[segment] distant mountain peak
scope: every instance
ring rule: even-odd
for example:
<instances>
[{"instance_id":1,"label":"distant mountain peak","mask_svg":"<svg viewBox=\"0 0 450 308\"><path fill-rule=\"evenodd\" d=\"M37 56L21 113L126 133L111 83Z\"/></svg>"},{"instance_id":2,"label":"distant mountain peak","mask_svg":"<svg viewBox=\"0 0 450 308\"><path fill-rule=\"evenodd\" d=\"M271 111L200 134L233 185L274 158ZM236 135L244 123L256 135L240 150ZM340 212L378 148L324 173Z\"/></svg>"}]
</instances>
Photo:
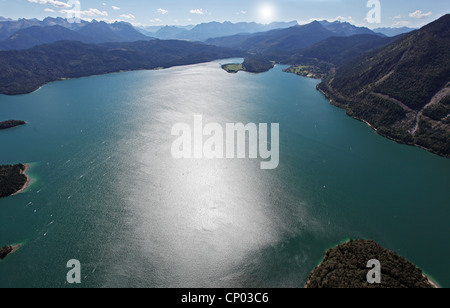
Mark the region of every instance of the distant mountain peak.
<instances>
[{"instance_id":1,"label":"distant mountain peak","mask_svg":"<svg viewBox=\"0 0 450 308\"><path fill-rule=\"evenodd\" d=\"M103 21L98 22L92 22L83 27L78 32L86 36L90 37L98 43L109 42L127 42L143 40L149 40L154 39L145 35L136 30L130 23L124 22L116 22L112 24L109 24Z\"/></svg>"},{"instance_id":2,"label":"distant mountain peak","mask_svg":"<svg viewBox=\"0 0 450 308\"><path fill-rule=\"evenodd\" d=\"M304 25L304 26L308 25L313 26L319 26L317 25L323 26L322 23L316 20L315 20L310 23Z\"/></svg>"},{"instance_id":3,"label":"distant mountain peak","mask_svg":"<svg viewBox=\"0 0 450 308\"><path fill-rule=\"evenodd\" d=\"M317 21L328 30L334 33L339 36L349 36L361 34L368 34L379 35L380 34L373 31L366 27L359 27L352 24L346 21L341 21L337 20L332 22L325 20L321 20L323 21ZM383 36L383 34L382 33L381 36Z\"/></svg>"},{"instance_id":4,"label":"distant mountain peak","mask_svg":"<svg viewBox=\"0 0 450 308\"><path fill-rule=\"evenodd\" d=\"M83 21L79 23L71 23L68 19L48 17L42 21L22 19L23 20L5 22L0 28L0 50L26 49L43 44L47 44L62 40L70 40L88 43L127 42L145 40L152 40L153 38L145 35L137 31L130 23L124 22L117 22L110 24L103 21L95 21L91 22Z\"/></svg>"},{"instance_id":5,"label":"distant mountain peak","mask_svg":"<svg viewBox=\"0 0 450 308\"><path fill-rule=\"evenodd\" d=\"M42 20L44 21L51 20L55 20L62 21L67 20L61 17L47 17Z\"/></svg>"},{"instance_id":6,"label":"distant mountain peak","mask_svg":"<svg viewBox=\"0 0 450 308\"><path fill-rule=\"evenodd\" d=\"M76 32L66 28L59 25L53 25L45 27L37 26L33 26L20 30L14 34L6 40L0 42L0 48L6 50L17 50L28 49L38 45L48 44L63 40L82 41L89 41L88 38Z\"/></svg>"}]
</instances>

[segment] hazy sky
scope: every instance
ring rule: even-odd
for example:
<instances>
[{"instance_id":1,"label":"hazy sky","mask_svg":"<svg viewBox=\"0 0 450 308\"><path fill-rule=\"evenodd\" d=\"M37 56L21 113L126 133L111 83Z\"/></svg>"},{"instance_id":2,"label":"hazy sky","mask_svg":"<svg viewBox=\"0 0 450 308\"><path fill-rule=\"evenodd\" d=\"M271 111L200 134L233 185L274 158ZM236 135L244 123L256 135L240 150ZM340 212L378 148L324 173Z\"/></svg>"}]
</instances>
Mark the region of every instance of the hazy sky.
<instances>
[{"instance_id":1,"label":"hazy sky","mask_svg":"<svg viewBox=\"0 0 450 308\"><path fill-rule=\"evenodd\" d=\"M365 19L370 9L367 5L369 0L75 0L0 0L0 16L16 19L21 18L35 18L42 19L47 16L58 17L67 17L68 13L78 12L83 19L89 20L93 19L109 21L122 20L130 22L136 25L179 25L196 24L212 21L230 21L234 22L251 21L266 23L273 21L289 21L296 20L302 24L315 19L340 20L345 20L357 25L364 25L372 28L382 26L401 26L418 27L428 23L450 12L450 0L378 0L381 4L381 24L369 24Z\"/></svg>"}]
</instances>

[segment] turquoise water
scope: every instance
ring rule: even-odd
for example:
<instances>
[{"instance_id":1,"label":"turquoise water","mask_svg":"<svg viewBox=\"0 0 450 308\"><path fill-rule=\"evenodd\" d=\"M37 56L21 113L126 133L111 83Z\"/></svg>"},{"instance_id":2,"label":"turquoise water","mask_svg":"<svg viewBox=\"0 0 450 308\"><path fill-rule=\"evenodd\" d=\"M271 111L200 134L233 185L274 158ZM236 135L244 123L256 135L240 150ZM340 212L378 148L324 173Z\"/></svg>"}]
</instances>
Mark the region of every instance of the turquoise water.
<instances>
[{"instance_id":1,"label":"turquoise water","mask_svg":"<svg viewBox=\"0 0 450 308\"><path fill-rule=\"evenodd\" d=\"M0 164L31 163L30 175L34 182L24 193L0 200L0 245L23 243L21 249L0 263L0 287L66 287L67 260L78 259L82 266L82 287L303 287L309 273L320 261L326 249L347 238L369 238L411 260L442 285L450 288L450 226L450 161L420 149L398 144L379 136L364 124L346 116L343 110L333 107L315 88L317 81L282 72L282 65L264 74L228 74L219 67L228 60L209 63L157 71L140 71L84 78L52 83L31 94L11 97L0 95L0 120L15 119L28 121L28 125L0 132ZM280 164L277 170L260 170L258 160L174 160L171 155L171 127L178 122L192 123L195 114L203 115L204 122L280 123Z\"/></svg>"}]
</instances>

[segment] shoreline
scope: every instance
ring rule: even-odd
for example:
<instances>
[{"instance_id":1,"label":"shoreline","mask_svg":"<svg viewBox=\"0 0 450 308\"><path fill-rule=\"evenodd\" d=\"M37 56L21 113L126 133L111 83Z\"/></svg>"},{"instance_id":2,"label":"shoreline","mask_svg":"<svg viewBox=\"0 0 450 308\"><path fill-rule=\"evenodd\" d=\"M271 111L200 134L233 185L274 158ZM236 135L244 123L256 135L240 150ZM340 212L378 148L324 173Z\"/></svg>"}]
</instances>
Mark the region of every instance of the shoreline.
<instances>
[{"instance_id":1,"label":"shoreline","mask_svg":"<svg viewBox=\"0 0 450 308\"><path fill-rule=\"evenodd\" d=\"M436 289L441 289L441 287L427 275L424 272L423 274L424 278L426 278L427 279L429 284L433 286Z\"/></svg>"},{"instance_id":2,"label":"shoreline","mask_svg":"<svg viewBox=\"0 0 450 308\"><path fill-rule=\"evenodd\" d=\"M350 115L347 108L337 103L333 99L331 94L329 94L324 90L317 85L317 90L322 93L332 106L345 110L347 116L356 120L364 123L370 128L377 134L382 137L402 145L406 145L424 150L432 154L445 158L450 158L450 156L440 154L431 149L415 143L406 142L406 141L392 137L382 133L374 126L366 120L363 119L356 116Z\"/></svg>"},{"instance_id":3,"label":"shoreline","mask_svg":"<svg viewBox=\"0 0 450 308\"><path fill-rule=\"evenodd\" d=\"M22 188L10 196L14 196L19 194L26 190L31 184L31 179L26 173L30 167L30 164L24 164L25 168L26 169L22 170L20 174L25 176L27 179L27 180Z\"/></svg>"},{"instance_id":4,"label":"shoreline","mask_svg":"<svg viewBox=\"0 0 450 308\"><path fill-rule=\"evenodd\" d=\"M15 90L3 92L0 91L0 95L11 96L17 96L24 95L33 94L37 92L47 85L60 81L65 81L74 79L78 79L90 77L99 77L107 75L131 72L148 71L156 71L169 69L179 67L195 65L208 63L218 61L230 59L235 59L233 58L218 58L208 61L203 61L194 63L190 63L161 67L163 66L159 66L154 68L142 68L130 69L116 70L108 72L88 74L80 76L74 77L59 77L55 79L46 81L41 84L37 85L31 90Z\"/></svg>"},{"instance_id":5,"label":"shoreline","mask_svg":"<svg viewBox=\"0 0 450 308\"><path fill-rule=\"evenodd\" d=\"M27 122L20 120L9 120L5 121L0 121L0 130L7 130L12 129L16 127L22 126L27 124Z\"/></svg>"},{"instance_id":6,"label":"shoreline","mask_svg":"<svg viewBox=\"0 0 450 308\"><path fill-rule=\"evenodd\" d=\"M11 246L12 250L11 251L8 255L10 255L14 253L23 245L20 244L18 244L14 246Z\"/></svg>"}]
</instances>

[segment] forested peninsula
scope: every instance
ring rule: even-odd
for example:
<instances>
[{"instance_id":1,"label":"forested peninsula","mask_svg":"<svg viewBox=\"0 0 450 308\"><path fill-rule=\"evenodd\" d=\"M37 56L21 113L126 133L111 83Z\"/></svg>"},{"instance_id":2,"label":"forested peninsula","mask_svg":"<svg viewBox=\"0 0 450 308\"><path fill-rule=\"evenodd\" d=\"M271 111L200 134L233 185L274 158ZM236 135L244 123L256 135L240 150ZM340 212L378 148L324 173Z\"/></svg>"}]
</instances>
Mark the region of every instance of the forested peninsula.
<instances>
[{"instance_id":1,"label":"forested peninsula","mask_svg":"<svg viewBox=\"0 0 450 308\"><path fill-rule=\"evenodd\" d=\"M18 126L27 124L25 123L27 122L16 120L7 120L9 121L4 121L0 122L0 130L12 128Z\"/></svg>"},{"instance_id":2,"label":"forested peninsula","mask_svg":"<svg viewBox=\"0 0 450 308\"><path fill-rule=\"evenodd\" d=\"M0 249L0 260L2 260L19 249L21 245L17 245L13 246L5 246L1 248Z\"/></svg>"},{"instance_id":3,"label":"forested peninsula","mask_svg":"<svg viewBox=\"0 0 450 308\"><path fill-rule=\"evenodd\" d=\"M0 198L8 197L19 192L25 188L29 184L29 179L25 173L28 167L28 166L21 164L15 165L6 165L0 166Z\"/></svg>"},{"instance_id":4,"label":"forested peninsula","mask_svg":"<svg viewBox=\"0 0 450 308\"><path fill-rule=\"evenodd\" d=\"M325 257L321 264L315 268L308 278L305 288L437 288L437 285L425 276L422 271L409 261L395 253L382 247L373 241L369 240L351 240L345 243L331 249L326 252ZM381 284L370 284L367 280L367 274L372 269L367 267L368 260L378 260L381 265Z\"/></svg>"},{"instance_id":5,"label":"forested peninsula","mask_svg":"<svg viewBox=\"0 0 450 308\"><path fill-rule=\"evenodd\" d=\"M261 73L266 72L270 70L274 67L275 63L264 58L265 57L252 56L245 58L243 64L227 64L222 66L223 69L229 73L236 73L240 71L243 71L251 73Z\"/></svg>"}]
</instances>

